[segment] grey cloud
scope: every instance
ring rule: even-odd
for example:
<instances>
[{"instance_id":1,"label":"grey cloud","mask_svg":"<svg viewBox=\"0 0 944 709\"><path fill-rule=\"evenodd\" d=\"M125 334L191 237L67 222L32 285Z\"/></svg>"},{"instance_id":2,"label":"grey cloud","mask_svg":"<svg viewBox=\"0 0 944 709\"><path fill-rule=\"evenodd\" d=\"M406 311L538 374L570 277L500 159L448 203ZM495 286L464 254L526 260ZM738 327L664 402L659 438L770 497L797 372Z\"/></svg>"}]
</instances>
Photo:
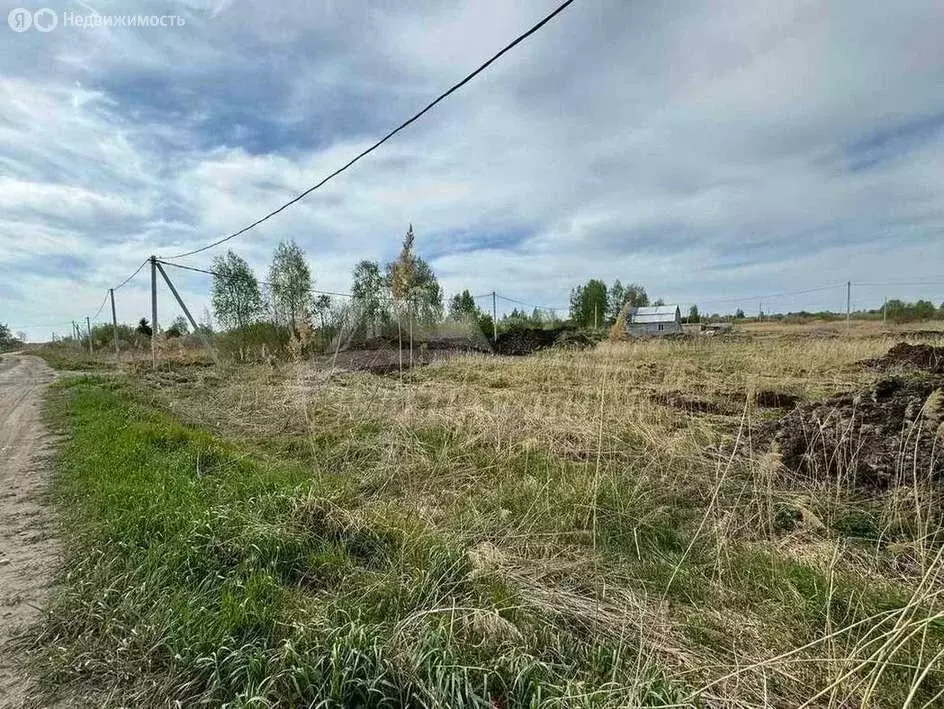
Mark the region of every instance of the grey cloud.
<instances>
[{"instance_id":1,"label":"grey cloud","mask_svg":"<svg viewBox=\"0 0 944 709\"><path fill-rule=\"evenodd\" d=\"M504 290L527 301L561 303L574 283L592 276L638 280L666 298L709 299L737 293L790 290L844 279L885 280L902 273L932 275L941 258L944 143L939 126L944 110L944 48L939 37L944 11L938 2L727 2L635 3L579 3L434 112L305 201L230 245L261 269L280 238L295 238L307 249L321 283L343 289L356 259L392 257L409 221L448 289ZM5 178L38 186L0 215L0 270L6 276L33 253L52 253L96 263L105 243L114 255L88 279L98 289L121 277L149 253L182 251L238 229L331 171L549 9L551 2L285 2L267 5L192 1L159 5L187 15L185 31L109 31L8 37L0 64L0 164ZM99 12L153 12L154 4L99 2ZM63 189L86 196L71 214L55 196ZM197 278L183 286L201 308L208 294ZM70 313L77 299L62 297L62 314Z\"/></svg>"}]
</instances>

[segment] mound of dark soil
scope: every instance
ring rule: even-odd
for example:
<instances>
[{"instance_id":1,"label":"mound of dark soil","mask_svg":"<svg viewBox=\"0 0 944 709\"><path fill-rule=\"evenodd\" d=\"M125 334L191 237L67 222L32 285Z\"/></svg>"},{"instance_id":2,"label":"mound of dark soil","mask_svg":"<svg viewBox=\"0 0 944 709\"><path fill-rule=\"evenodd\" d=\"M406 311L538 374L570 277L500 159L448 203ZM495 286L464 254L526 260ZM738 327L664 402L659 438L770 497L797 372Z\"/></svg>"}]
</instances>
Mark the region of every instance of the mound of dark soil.
<instances>
[{"instance_id":1,"label":"mound of dark soil","mask_svg":"<svg viewBox=\"0 0 944 709\"><path fill-rule=\"evenodd\" d=\"M465 351L492 352L487 340L460 336L437 336L425 338L413 338L413 350L434 350L439 351L444 350L456 352ZM346 349L355 351L360 350L368 351L379 350L397 350L399 345L396 337L378 336L350 344ZM408 349L408 342L404 337L403 348Z\"/></svg>"},{"instance_id":2,"label":"mound of dark soil","mask_svg":"<svg viewBox=\"0 0 944 709\"><path fill-rule=\"evenodd\" d=\"M864 366L884 371L896 367L907 367L929 372L944 374L944 347L925 344L910 344L906 342L900 342L892 347L884 356L863 361Z\"/></svg>"},{"instance_id":3,"label":"mound of dark soil","mask_svg":"<svg viewBox=\"0 0 944 709\"><path fill-rule=\"evenodd\" d=\"M944 482L944 430L941 423L944 418L944 401L940 390L944 383L944 377L927 377L920 379L905 379L894 377L881 380L868 390L838 394L822 402L801 405L783 418L770 424L768 431L778 446L784 465L802 475L819 479L841 477L856 485L881 488L900 483L910 484L915 473L922 479L928 476L938 482Z\"/></svg>"},{"instance_id":4,"label":"mound of dark soil","mask_svg":"<svg viewBox=\"0 0 944 709\"><path fill-rule=\"evenodd\" d=\"M543 329L539 328L522 328L499 334L495 349L497 353L504 355L522 356L554 346L561 337L567 332L566 328Z\"/></svg>"},{"instance_id":5,"label":"mound of dark soil","mask_svg":"<svg viewBox=\"0 0 944 709\"><path fill-rule=\"evenodd\" d=\"M916 330L909 330L907 334L912 338L933 339L939 339L944 338L944 330L914 329Z\"/></svg>"}]
</instances>

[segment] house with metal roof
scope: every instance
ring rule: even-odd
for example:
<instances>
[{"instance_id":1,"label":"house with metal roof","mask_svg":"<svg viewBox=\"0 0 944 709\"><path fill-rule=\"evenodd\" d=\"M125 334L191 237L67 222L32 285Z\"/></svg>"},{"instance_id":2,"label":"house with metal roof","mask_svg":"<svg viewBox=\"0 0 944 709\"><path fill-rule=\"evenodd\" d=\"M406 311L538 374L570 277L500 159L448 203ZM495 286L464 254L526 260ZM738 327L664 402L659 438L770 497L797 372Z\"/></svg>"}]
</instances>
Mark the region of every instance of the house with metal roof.
<instances>
[{"instance_id":1,"label":"house with metal roof","mask_svg":"<svg viewBox=\"0 0 944 709\"><path fill-rule=\"evenodd\" d=\"M681 333L682 329L680 308L676 305L663 305L659 306L631 307L627 309L626 324L626 333L630 336L659 336L674 333Z\"/></svg>"}]
</instances>

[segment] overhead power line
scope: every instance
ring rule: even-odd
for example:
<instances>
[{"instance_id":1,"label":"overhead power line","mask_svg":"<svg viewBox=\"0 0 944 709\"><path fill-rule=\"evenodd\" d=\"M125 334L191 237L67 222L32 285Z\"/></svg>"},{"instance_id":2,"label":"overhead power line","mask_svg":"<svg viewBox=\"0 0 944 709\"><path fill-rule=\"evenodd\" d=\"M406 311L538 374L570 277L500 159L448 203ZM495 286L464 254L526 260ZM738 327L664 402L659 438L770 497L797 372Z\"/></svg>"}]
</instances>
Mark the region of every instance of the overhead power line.
<instances>
[{"instance_id":1,"label":"overhead power line","mask_svg":"<svg viewBox=\"0 0 944 709\"><path fill-rule=\"evenodd\" d=\"M532 308L536 308L540 310L546 310L550 311L565 310L569 308L563 307L554 307L531 304L505 296L496 293L496 297L502 300L526 307Z\"/></svg>"},{"instance_id":2,"label":"overhead power line","mask_svg":"<svg viewBox=\"0 0 944 709\"><path fill-rule=\"evenodd\" d=\"M129 282L141 271L144 266L148 263L149 259L145 259L137 268L134 272L112 289L117 291Z\"/></svg>"},{"instance_id":3,"label":"overhead power line","mask_svg":"<svg viewBox=\"0 0 944 709\"><path fill-rule=\"evenodd\" d=\"M888 282L882 283L878 282L868 283L859 283L853 282L852 287L898 287L931 286L944 286L944 282L916 281L910 282Z\"/></svg>"},{"instance_id":4,"label":"overhead power line","mask_svg":"<svg viewBox=\"0 0 944 709\"><path fill-rule=\"evenodd\" d=\"M567 310L567 307L556 307L544 306L528 303L502 295L502 294L491 292L472 296L473 299L490 298L494 296L495 297L502 300L526 307L535 308L542 310L554 311L561 310Z\"/></svg>"},{"instance_id":5,"label":"overhead power line","mask_svg":"<svg viewBox=\"0 0 944 709\"><path fill-rule=\"evenodd\" d=\"M93 321L96 320L98 316L104 308L107 302L110 294L106 292L105 296L95 314L89 318Z\"/></svg>"},{"instance_id":6,"label":"overhead power line","mask_svg":"<svg viewBox=\"0 0 944 709\"><path fill-rule=\"evenodd\" d=\"M205 274L217 277L222 275L209 270L196 267L173 263L159 259L158 260L161 264L184 270Z\"/></svg>"},{"instance_id":7,"label":"overhead power line","mask_svg":"<svg viewBox=\"0 0 944 709\"><path fill-rule=\"evenodd\" d=\"M732 303L751 300L783 297L832 290L842 287L846 288L846 282L806 289L768 294L748 295L721 299L717 299L698 301L698 305L706 305L724 303Z\"/></svg>"},{"instance_id":8,"label":"overhead power line","mask_svg":"<svg viewBox=\"0 0 944 709\"><path fill-rule=\"evenodd\" d=\"M176 268L204 274L220 278L225 278L225 275L209 270L170 262L158 259L158 262L164 265ZM311 292L321 295L330 295L342 297L353 297L353 294L349 293L323 290L311 288ZM263 285L271 286L273 283L259 279L257 282Z\"/></svg>"},{"instance_id":9,"label":"overhead power line","mask_svg":"<svg viewBox=\"0 0 944 709\"><path fill-rule=\"evenodd\" d=\"M442 101L468 83L509 51L538 31L568 7L575 0L567 0L525 32L521 34L460 81L438 96L421 110L389 132L369 147L314 185L306 189L295 197L248 225L228 235L201 247L165 258L178 259L205 251L246 233L304 198L372 152L398 133L416 121Z\"/></svg>"},{"instance_id":10,"label":"overhead power line","mask_svg":"<svg viewBox=\"0 0 944 709\"><path fill-rule=\"evenodd\" d=\"M61 327L65 327L74 323L76 321L60 321L53 323L27 324L13 324L9 325L11 331L31 329L41 329Z\"/></svg>"}]
</instances>

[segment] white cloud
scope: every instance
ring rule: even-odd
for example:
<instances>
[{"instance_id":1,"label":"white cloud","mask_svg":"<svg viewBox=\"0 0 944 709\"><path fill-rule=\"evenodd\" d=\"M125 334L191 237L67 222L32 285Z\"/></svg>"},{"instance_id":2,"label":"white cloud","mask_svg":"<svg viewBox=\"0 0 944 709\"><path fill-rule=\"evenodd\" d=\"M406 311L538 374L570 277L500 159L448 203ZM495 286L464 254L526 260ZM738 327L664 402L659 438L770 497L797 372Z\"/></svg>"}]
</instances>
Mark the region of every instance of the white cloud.
<instances>
[{"instance_id":1,"label":"white cloud","mask_svg":"<svg viewBox=\"0 0 944 709\"><path fill-rule=\"evenodd\" d=\"M942 277L944 217L940 168L944 155L944 47L938 37L944 10L936 1L864 6L854 2L688 3L679 4L606 2L579 3L435 111L302 202L230 244L260 270L280 238L294 238L307 250L323 288L345 289L355 260L391 257L409 221L447 289L497 290L529 302L564 306L571 286L590 277L643 281L652 293L683 302L806 288L849 279L867 282ZM242 227L329 173L551 8L553 2L285 3L268 6L197 1L161 4L100 2L99 13L178 12L188 19L184 29L59 29L45 36L7 34L0 64L0 276L14 287L0 292L0 318L16 325L44 316L67 320L98 306L98 293L130 272L147 254L184 251ZM828 293L779 299L774 307L839 307ZM46 273L37 257L57 256L86 264L81 272ZM130 318L146 309L146 292L134 283L120 294ZM181 278L198 311L208 298L199 276ZM42 303L28 295L37 278L50 298ZM221 248L190 261L204 266Z\"/></svg>"}]
</instances>

